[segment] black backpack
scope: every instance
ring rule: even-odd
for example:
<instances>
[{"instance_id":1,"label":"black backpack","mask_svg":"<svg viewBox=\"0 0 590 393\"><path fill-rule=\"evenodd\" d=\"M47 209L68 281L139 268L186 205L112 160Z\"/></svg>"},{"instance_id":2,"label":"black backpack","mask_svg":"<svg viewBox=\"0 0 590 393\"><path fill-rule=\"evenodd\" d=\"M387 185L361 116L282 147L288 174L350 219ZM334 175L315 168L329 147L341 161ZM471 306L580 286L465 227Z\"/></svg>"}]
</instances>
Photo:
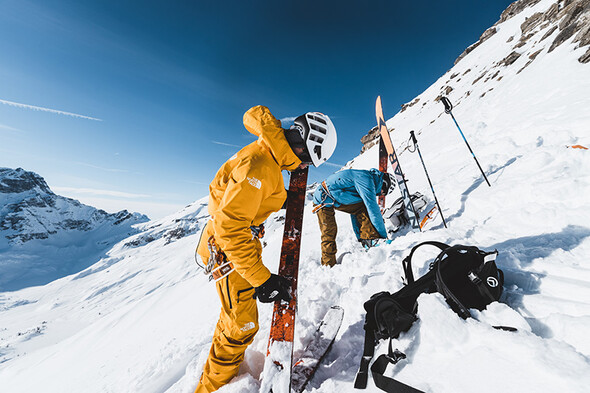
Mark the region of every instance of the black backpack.
<instances>
[{"instance_id":1,"label":"black backpack","mask_svg":"<svg viewBox=\"0 0 590 393\"><path fill-rule=\"evenodd\" d=\"M417 299L420 294L438 292L442 294L452 309L460 316L465 319L471 316L469 309L474 308L482 310L490 303L499 299L502 293L504 280L503 272L494 264L498 251L486 252L472 246L457 245L451 246L435 241L428 241L419 244L412 249L410 253L402 262L406 280L405 286L395 293L381 292L375 294L363 305L367 313L364 326L365 338L363 355L355 381L355 389L366 389L368 378L368 367L374 354L374 349L379 340L390 338L388 355L381 355L374 363L371 369L376 386L388 392L405 393L415 393L420 391L391 378L385 377L383 373L389 363L396 363L406 355L397 350L393 351L391 340L398 337L401 332L408 330L416 319ZM411 259L417 249L425 244L438 247L441 251L431 264L429 272L415 281L411 267Z\"/></svg>"}]
</instances>

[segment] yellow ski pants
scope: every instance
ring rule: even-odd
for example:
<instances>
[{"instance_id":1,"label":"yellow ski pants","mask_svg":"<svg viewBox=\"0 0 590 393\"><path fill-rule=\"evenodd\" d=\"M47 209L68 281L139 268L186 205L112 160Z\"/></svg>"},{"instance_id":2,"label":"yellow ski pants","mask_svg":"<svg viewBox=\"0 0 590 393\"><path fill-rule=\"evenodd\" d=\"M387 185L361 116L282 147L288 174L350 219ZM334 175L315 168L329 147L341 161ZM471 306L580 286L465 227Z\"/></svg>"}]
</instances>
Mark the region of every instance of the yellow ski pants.
<instances>
[{"instance_id":1,"label":"yellow ski pants","mask_svg":"<svg viewBox=\"0 0 590 393\"><path fill-rule=\"evenodd\" d=\"M243 360L246 349L252 342L259 328L258 321L258 312L256 300L252 298L255 289L235 271L215 284L222 306L220 316L213 337L211 348L200 381L194 393L212 393L227 383L238 374L239 367Z\"/></svg>"}]
</instances>

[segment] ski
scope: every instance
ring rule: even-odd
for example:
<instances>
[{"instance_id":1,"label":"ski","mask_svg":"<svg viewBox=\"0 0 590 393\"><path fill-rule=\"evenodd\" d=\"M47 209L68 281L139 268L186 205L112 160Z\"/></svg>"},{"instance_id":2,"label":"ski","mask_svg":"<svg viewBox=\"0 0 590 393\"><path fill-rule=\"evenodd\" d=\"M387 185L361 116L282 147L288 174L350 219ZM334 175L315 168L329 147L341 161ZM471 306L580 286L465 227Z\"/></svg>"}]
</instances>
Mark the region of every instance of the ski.
<instances>
[{"instance_id":1,"label":"ski","mask_svg":"<svg viewBox=\"0 0 590 393\"><path fill-rule=\"evenodd\" d=\"M297 304L297 280L303 217L307 182L308 168L291 173L290 182L286 204L285 225L278 274L291 280L291 298L290 302L282 301L275 301L270 331L267 354L262 374L261 393L290 393L293 346L296 308Z\"/></svg>"},{"instance_id":2,"label":"ski","mask_svg":"<svg viewBox=\"0 0 590 393\"><path fill-rule=\"evenodd\" d=\"M294 393L301 393L305 388L308 383L313 377L319 365L330 348L333 343L340 328L343 319L344 311L340 306L333 306L328 310L315 333L313 339L306 347L299 358L294 364L292 371L291 382L291 391Z\"/></svg>"},{"instance_id":3,"label":"ski","mask_svg":"<svg viewBox=\"0 0 590 393\"><path fill-rule=\"evenodd\" d=\"M387 158L388 156L384 141L383 142L383 137L379 137L379 171L384 172L382 173L387 173ZM385 195L379 195L378 198L378 202L382 210L385 208Z\"/></svg>"},{"instance_id":4,"label":"ski","mask_svg":"<svg viewBox=\"0 0 590 393\"><path fill-rule=\"evenodd\" d=\"M409 222L413 230L421 231L419 223L419 217L413 206L408 188L396 154L384 119L380 95L378 96L376 102L376 116L381 138L385 146L392 169L402 196L408 217Z\"/></svg>"}]
</instances>

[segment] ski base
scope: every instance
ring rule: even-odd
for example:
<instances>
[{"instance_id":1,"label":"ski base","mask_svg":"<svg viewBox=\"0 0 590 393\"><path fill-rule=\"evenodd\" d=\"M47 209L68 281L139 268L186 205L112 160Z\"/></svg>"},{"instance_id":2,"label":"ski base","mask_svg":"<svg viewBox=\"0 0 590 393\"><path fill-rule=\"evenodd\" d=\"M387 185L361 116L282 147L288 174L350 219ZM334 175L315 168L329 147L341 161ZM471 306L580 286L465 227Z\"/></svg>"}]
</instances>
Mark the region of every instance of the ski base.
<instances>
[{"instance_id":1,"label":"ski base","mask_svg":"<svg viewBox=\"0 0 590 393\"><path fill-rule=\"evenodd\" d=\"M340 328L343 319L344 311L340 306L333 306L327 312L314 335L313 339L307 346L299 358L294 364L291 376L291 388L293 393L301 393L305 388L308 383L313 377L319 365L333 343Z\"/></svg>"},{"instance_id":2,"label":"ski base","mask_svg":"<svg viewBox=\"0 0 590 393\"><path fill-rule=\"evenodd\" d=\"M384 119L380 96L378 96L376 102L375 108L377 123L380 132L381 138L384 144L388 154L388 158L391 165L394 176L398 184L408 216L408 220L412 229L416 231L421 231L419 223L419 217L410 199L411 194L408 189L406 183L399 161L394 148Z\"/></svg>"},{"instance_id":3,"label":"ski base","mask_svg":"<svg viewBox=\"0 0 590 393\"><path fill-rule=\"evenodd\" d=\"M268 351L263 371L260 393L290 393L292 358L296 310L297 306L297 283L301 236L307 181L308 169L292 171L286 205L285 223L278 274L288 279L291 285L291 301L275 301L269 337Z\"/></svg>"}]
</instances>

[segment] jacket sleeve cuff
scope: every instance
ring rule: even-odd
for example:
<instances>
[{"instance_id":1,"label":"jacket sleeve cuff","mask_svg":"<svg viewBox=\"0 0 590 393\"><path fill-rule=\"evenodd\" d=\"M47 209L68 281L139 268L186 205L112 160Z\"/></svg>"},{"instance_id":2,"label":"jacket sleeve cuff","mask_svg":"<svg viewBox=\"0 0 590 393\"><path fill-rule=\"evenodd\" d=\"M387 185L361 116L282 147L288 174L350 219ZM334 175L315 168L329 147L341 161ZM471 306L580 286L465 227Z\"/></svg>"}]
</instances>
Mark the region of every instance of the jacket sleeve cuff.
<instances>
[{"instance_id":1,"label":"jacket sleeve cuff","mask_svg":"<svg viewBox=\"0 0 590 393\"><path fill-rule=\"evenodd\" d=\"M255 271L249 270L247 276L243 276L244 279L250 283L253 287L258 287L268 280L270 278L271 274L270 270L260 261L259 266Z\"/></svg>"}]
</instances>

